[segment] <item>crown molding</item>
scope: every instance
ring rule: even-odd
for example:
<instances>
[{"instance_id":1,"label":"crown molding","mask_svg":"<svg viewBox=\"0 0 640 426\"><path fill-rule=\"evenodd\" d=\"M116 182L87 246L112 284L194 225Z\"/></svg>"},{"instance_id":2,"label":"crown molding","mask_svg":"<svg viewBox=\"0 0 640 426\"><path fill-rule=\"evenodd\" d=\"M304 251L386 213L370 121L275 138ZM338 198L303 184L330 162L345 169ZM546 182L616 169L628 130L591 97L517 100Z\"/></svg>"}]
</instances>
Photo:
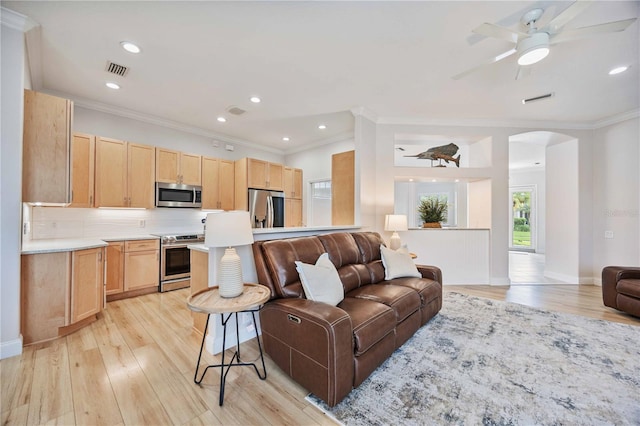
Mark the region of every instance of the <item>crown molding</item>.
<instances>
[{"instance_id":1,"label":"crown molding","mask_svg":"<svg viewBox=\"0 0 640 426\"><path fill-rule=\"evenodd\" d=\"M382 117L377 120L377 124L406 125L443 126L476 127L490 127L525 128L554 129L590 130L594 128L592 123L584 122L570 122L548 121L524 120L503 120L481 119L434 119L414 118L392 117Z\"/></svg>"},{"instance_id":2,"label":"crown molding","mask_svg":"<svg viewBox=\"0 0 640 426\"><path fill-rule=\"evenodd\" d=\"M600 120L593 122L594 129L598 129L628 120L640 117L640 109L636 109L623 113L619 114Z\"/></svg>"},{"instance_id":3,"label":"crown molding","mask_svg":"<svg viewBox=\"0 0 640 426\"><path fill-rule=\"evenodd\" d=\"M69 99L73 101L76 106L92 110L135 120L184 132L217 140L224 143L235 144L280 155L286 154L283 150L270 147L231 136L210 131L196 126L192 126L160 117L106 104L60 92L49 90L44 90L45 93Z\"/></svg>"},{"instance_id":4,"label":"crown molding","mask_svg":"<svg viewBox=\"0 0 640 426\"><path fill-rule=\"evenodd\" d=\"M305 151L319 147L330 144L354 139L354 132L346 132L318 141L314 142L310 144L306 144L301 147L296 147L288 149L283 153L286 155L288 155L300 152Z\"/></svg>"},{"instance_id":5,"label":"crown molding","mask_svg":"<svg viewBox=\"0 0 640 426\"><path fill-rule=\"evenodd\" d=\"M26 16L9 9L0 6L0 23L5 26L22 32L26 32L35 27L39 26L39 24L30 18Z\"/></svg>"}]
</instances>

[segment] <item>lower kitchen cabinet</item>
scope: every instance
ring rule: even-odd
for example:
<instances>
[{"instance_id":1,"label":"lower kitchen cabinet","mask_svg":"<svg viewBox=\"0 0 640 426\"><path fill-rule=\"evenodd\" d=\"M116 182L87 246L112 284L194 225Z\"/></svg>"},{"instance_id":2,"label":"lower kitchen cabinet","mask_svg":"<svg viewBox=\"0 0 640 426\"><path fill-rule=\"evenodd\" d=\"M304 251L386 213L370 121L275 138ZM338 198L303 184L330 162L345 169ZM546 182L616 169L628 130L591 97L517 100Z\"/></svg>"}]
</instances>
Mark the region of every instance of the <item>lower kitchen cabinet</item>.
<instances>
[{"instance_id":1,"label":"lower kitchen cabinet","mask_svg":"<svg viewBox=\"0 0 640 426\"><path fill-rule=\"evenodd\" d=\"M107 251L107 301L120 299L158 291L160 266L159 257L159 239L146 239L144 240L137 240L110 242Z\"/></svg>"},{"instance_id":2,"label":"lower kitchen cabinet","mask_svg":"<svg viewBox=\"0 0 640 426\"><path fill-rule=\"evenodd\" d=\"M21 330L24 345L45 341L66 335L94 321L104 305L103 289L104 251L102 247L82 250L21 255Z\"/></svg>"}]
</instances>

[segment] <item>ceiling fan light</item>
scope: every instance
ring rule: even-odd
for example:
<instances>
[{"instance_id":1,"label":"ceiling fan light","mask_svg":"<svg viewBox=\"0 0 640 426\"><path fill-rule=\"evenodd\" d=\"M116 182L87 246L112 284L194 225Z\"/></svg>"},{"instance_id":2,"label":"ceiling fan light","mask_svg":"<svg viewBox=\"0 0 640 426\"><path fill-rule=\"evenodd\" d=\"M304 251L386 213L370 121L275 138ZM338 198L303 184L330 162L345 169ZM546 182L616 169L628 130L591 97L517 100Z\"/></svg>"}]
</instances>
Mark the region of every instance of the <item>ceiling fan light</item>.
<instances>
[{"instance_id":1,"label":"ceiling fan light","mask_svg":"<svg viewBox=\"0 0 640 426\"><path fill-rule=\"evenodd\" d=\"M549 34L542 32L538 33L535 33L520 42L517 49L519 53L518 64L522 66L530 65L538 62L546 57L549 53Z\"/></svg>"}]
</instances>

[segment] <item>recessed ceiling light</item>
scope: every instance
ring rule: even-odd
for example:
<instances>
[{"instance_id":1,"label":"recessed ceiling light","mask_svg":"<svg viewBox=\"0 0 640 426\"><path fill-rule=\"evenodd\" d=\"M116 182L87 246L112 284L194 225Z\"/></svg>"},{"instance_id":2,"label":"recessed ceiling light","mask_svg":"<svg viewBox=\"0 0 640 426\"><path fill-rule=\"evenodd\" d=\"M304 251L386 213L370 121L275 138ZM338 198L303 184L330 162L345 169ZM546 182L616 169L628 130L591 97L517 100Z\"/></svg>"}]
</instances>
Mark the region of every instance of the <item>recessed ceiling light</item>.
<instances>
[{"instance_id":1,"label":"recessed ceiling light","mask_svg":"<svg viewBox=\"0 0 640 426\"><path fill-rule=\"evenodd\" d=\"M326 129L327 126L323 124L321 124L318 126L319 127L317 128L322 130Z\"/></svg>"},{"instance_id":2,"label":"recessed ceiling light","mask_svg":"<svg viewBox=\"0 0 640 426\"><path fill-rule=\"evenodd\" d=\"M223 123L227 121L225 117L219 116L218 118L217 116L217 121Z\"/></svg>"},{"instance_id":3,"label":"recessed ceiling light","mask_svg":"<svg viewBox=\"0 0 640 426\"><path fill-rule=\"evenodd\" d=\"M414 180L415 179L411 178L410 177L409 182L413 182Z\"/></svg>"},{"instance_id":4,"label":"recessed ceiling light","mask_svg":"<svg viewBox=\"0 0 640 426\"><path fill-rule=\"evenodd\" d=\"M120 85L116 84L118 83L111 82L107 82L106 85L107 87L115 90L120 89Z\"/></svg>"},{"instance_id":5,"label":"recessed ceiling light","mask_svg":"<svg viewBox=\"0 0 640 426\"><path fill-rule=\"evenodd\" d=\"M126 41L122 41L120 44L125 50L131 53L140 53L141 50L140 47L135 44L131 42Z\"/></svg>"},{"instance_id":6,"label":"recessed ceiling light","mask_svg":"<svg viewBox=\"0 0 640 426\"><path fill-rule=\"evenodd\" d=\"M431 182L436 182L436 179L432 179Z\"/></svg>"},{"instance_id":7,"label":"recessed ceiling light","mask_svg":"<svg viewBox=\"0 0 640 426\"><path fill-rule=\"evenodd\" d=\"M617 67L610 70L608 74L611 75L615 75L623 72L627 70L628 68L628 66L619 66L621 67Z\"/></svg>"},{"instance_id":8,"label":"recessed ceiling light","mask_svg":"<svg viewBox=\"0 0 640 426\"><path fill-rule=\"evenodd\" d=\"M261 101L260 97L254 96L250 98L250 101L254 103L260 103Z\"/></svg>"},{"instance_id":9,"label":"recessed ceiling light","mask_svg":"<svg viewBox=\"0 0 640 426\"><path fill-rule=\"evenodd\" d=\"M290 138L288 137L283 137L282 140L286 142L290 141Z\"/></svg>"}]
</instances>

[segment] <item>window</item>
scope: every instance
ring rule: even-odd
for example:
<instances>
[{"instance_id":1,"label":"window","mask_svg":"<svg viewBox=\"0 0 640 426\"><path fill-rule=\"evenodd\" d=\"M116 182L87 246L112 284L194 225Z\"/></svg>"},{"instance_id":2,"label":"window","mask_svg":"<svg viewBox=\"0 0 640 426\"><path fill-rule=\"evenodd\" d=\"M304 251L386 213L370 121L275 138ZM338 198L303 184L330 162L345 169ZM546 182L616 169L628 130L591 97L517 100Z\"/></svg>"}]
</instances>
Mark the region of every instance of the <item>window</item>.
<instances>
[{"instance_id":1,"label":"window","mask_svg":"<svg viewBox=\"0 0 640 426\"><path fill-rule=\"evenodd\" d=\"M310 197L311 197L308 216L310 222L310 226L320 226L331 225L331 180L328 179L310 182Z\"/></svg>"}]
</instances>

